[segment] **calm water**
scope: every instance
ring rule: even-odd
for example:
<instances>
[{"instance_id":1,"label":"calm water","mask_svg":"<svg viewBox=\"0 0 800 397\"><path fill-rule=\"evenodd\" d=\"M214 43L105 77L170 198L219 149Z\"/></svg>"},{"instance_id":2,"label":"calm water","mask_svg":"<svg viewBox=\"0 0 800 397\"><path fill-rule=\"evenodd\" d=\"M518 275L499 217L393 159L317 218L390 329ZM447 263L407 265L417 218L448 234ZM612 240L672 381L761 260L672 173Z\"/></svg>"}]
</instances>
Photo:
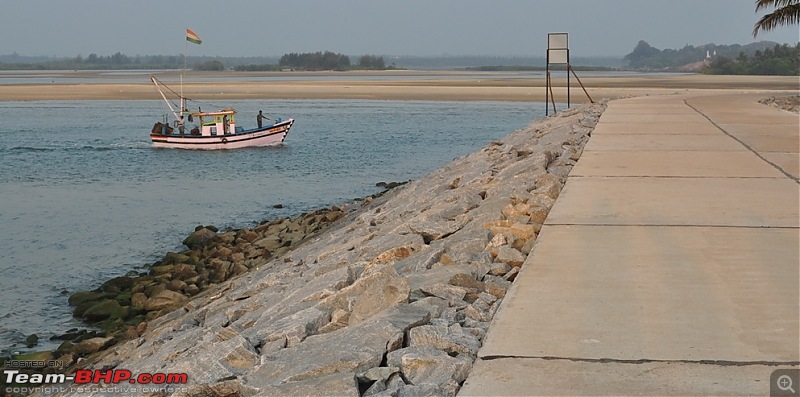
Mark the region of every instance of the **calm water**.
<instances>
[{"instance_id":1,"label":"calm water","mask_svg":"<svg viewBox=\"0 0 800 397\"><path fill-rule=\"evenodd\" d=\"M415 179L454 159L525 126L544 114L544 103L302 100L294 101L239 101L228 103L240 111L238 125L252 127L259 108L271 117L293 117L297 120L283 147L203 152L151 148L147 134L164 110L160 101L78 101L0 102L0 224L3 230L0 251L0 350L26 350L19 342L33 332L42 340L82 324L72 319L66 300L70 292L97 287L104 280L158 260L166 251L182 250L181 241L199 224L213 224L220 228L250 226L263 219L284 216L343 202L377 192L376 182ZM205 111L217 107L201 103ZM274 204L282 204L284 209L273 209Z\"/></svg>"}]
</instances>

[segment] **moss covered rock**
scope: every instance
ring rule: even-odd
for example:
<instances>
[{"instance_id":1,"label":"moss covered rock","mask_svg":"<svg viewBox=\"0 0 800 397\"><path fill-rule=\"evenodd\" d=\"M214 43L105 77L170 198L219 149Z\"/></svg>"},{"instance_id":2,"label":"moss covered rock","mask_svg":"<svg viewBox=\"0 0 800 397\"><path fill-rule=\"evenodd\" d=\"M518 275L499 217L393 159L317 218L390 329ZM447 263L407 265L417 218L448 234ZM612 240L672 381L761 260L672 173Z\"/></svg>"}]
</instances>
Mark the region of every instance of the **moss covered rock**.
<instances>
[{"instance_id":1,"label":"moss covered rock","mask_svg":"<svg viewBox=\"0 0 800 397\"><path fill-rule=\"evenodd\" d=\"M89 321L99 321L111 318L115 319L124 317L127 311L127 308L120 305L116 300L110 299L106 299L90 307L84 312L82 317Z\"/></svg>"}]
</instances>

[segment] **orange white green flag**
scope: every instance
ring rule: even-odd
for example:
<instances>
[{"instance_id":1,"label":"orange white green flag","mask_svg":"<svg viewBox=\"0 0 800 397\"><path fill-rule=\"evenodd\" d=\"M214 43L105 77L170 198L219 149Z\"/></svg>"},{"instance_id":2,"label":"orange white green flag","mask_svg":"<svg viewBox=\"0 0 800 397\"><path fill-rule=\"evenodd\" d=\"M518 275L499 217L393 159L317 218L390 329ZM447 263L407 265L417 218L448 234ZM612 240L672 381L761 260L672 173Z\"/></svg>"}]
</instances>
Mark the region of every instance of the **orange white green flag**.
<instances>
[{"instance_id":1,"label":"orange white green flag","mask_svg":"<svg viewBox=\"0 0 800 397\"><path fill-rule=\"evenodd\" d=\"M195 44L201 44L202 40L200 39L198 35L191 30L187 28L186 31L186 40Z\"/></svg>"}]
</instances>

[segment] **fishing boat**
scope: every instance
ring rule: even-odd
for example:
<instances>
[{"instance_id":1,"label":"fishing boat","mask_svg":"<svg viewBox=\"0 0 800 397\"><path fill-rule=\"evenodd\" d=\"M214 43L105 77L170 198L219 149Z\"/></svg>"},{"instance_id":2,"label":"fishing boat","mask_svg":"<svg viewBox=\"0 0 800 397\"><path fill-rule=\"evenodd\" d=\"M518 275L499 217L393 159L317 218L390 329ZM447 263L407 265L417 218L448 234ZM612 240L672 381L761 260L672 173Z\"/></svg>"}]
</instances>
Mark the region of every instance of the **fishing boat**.
<instances>
[{"instance_id":1,"label":"fishing boat","mask_svg":"<svg viewBox=\"0 0 800 397\"><path fill-rule=\"evenodd\" d=\"M169 121L170 114L164 115L163 119L155 123L150 133L150 137L154 147L161 148L200 149L210 150L219 149L231 149L249 147L269 146L281 144L285 139L295 119L282 120L278 118L262 126L248 129L238 125L236 121L236 109L228 108L216 111L205 111L189 112L186 107L187 99L181 96L179 109L168 99L162 89L162 84L152 75L151 80L158 89L171 113L172 122Z\"/></svg>"},{"instance_id":2,"label":"fishing boat","mask_svg":"<svg viewBox=\"0 0 800 397\"><path fill-rule=\"evenodd\" d=\"M154 76L150 76L151 80L169 109L169 113L164 115L161 121L156 122L151 130L150 137L154 147L159 148L200 149L206 150L223 149L229 149L278 145L283 143L294 122L292 118L285 120L279 118L272 120L263 116L260 111L257 117L258 125L254 128L246 129L236 124L236 110L232 108L227 108L216 111L205 111L189 112L187 105L188 100L183 94L183 73L181 73L181 88L179 94L174 91L161 82ZM200 45L200 39L195 33L187 28L187 41ZM165 90L177 95L179 103L175 103L168 98ZM268 121L265 126L264 120Z\"/></svg>"}]
</instances>

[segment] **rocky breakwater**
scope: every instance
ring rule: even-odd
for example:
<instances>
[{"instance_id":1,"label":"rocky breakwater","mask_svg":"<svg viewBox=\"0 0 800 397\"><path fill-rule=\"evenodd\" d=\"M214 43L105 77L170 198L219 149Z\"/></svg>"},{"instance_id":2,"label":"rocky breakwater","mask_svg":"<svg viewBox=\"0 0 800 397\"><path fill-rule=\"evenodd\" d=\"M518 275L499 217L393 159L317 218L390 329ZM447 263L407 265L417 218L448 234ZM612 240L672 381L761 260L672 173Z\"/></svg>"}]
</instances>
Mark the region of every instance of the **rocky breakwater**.
<instances>
[{"instance_id":1,"label":"rocky breakwater","mask_svg":"<svg viewBox=\"0 0 800 397\"><path fill-rule=\"evenodd\" d=\"M163 258L150 266L148 271L140 274L134 271L125 276L112 278L93 290L76 292L69 297L74 316L101 329L92 331L74 329L53 338L64 341L54 353L61 365L71 365L75 360L108 347L119 341L135 338L141 335L147 327L147 323L179 308L200 292L265 264L272 258L283 254L312 236L326 229L350 212L360 207L360 203L354 202L346 205L312 211L293 218L282 218L264 222L253 228L232 229L222 232L213 226L199 226L182 243L189 248L185 251L167 253ZM370 195L366 201L376 198Z\"/></svg>"},{"instance_id":2,"label":"rocky breakwater","mask_svg":"<svg viewBox=\"0 0 800 397\"><path fill-rule=\"evenodd\" d=\"M84 366L96 369L124 369L136 373L187 373L190 381L172 395L199 396L310 395L365 396L455 395L469 372L493 316L531 249L547 214L605 106L597 104L572 109L534 123L467 156L458 159L423 178L392 191L349 214L334 227L278 256L259 260L258 265L236 277L202 291L176 309L147 323L147 329L135 338L90 357Z\"/></svg>"}]
</instances>

